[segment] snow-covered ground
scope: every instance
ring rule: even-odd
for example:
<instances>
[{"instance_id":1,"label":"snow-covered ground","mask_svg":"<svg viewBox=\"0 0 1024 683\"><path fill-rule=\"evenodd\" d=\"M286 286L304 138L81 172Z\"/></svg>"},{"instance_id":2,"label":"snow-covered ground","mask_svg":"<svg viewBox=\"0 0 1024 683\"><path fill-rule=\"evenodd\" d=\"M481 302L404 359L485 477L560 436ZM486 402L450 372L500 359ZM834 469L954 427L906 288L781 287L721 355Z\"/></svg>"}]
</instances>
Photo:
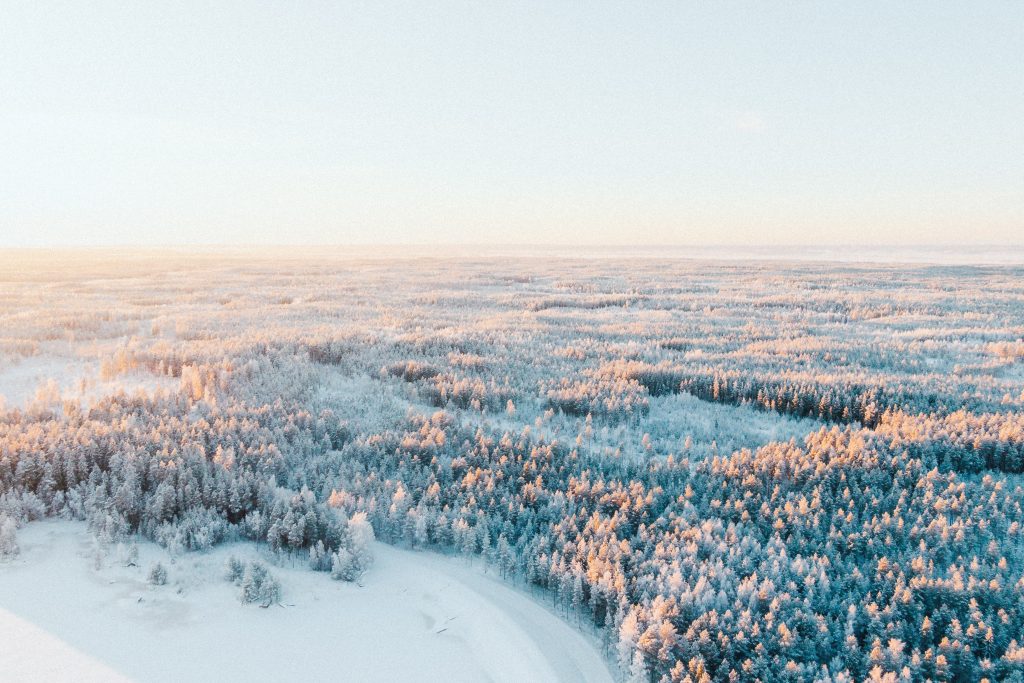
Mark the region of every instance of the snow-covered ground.
<instances>
[{"instance_id":1,"label":"snow-covered ground","mask_svg":"<svg viewBox=\"0 0 1024 683\"><path fill-rule=\"evenodd\" d=\"M86 403L120 391L130 394L140 390L150 395L161 390L175 390L180 382L176 379L156 376L143 370L138 370L105 380L100 377L100 363L94 359L69 356L48 355L16 359L0 359L0 407L23 408L36 399L40 399L45 402L66 399L82 400Z\"/></svg>"},{"instance_id":2,"label":"snow-covered ground","mask_svg":"<svg viewBox=\"0 0 1024 683\"><path fill-rule=\"evenodd\" d=\"M358 585L335 581L302 565L270 568L283 585L282 605L263 609L239 604L236 587L222 579L224 561L231 553L246 561L260 555L252 544L231 544L207 553L181 555L172 563L165 551L151 543L141 543L138 567L124 567L112 550L100 570L95 569L84 523L45 521L31 523L17 532L21 556L0 566L0 680L35 681L171 681L194 680L239 681L333 680L443 681L612 681L609 671L594 643L524 593L460 559L375 545L376 562ZM144 581L149 566L158 559L168 567L168 585L153 588Z\"/></svg>"}]
</instances>

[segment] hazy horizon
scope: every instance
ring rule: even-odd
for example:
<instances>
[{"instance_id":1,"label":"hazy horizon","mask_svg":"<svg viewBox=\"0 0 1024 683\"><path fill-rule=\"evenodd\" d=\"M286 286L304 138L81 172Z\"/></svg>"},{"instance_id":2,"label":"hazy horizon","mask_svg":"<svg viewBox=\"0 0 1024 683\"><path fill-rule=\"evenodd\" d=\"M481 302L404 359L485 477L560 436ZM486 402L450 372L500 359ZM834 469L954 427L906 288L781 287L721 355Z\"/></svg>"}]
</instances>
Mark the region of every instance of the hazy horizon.
<instances>
[{"instance_id":1,"label":"hazy horizon","mask_svg":"<svg viewBox=\"0 0 1024 683\"><path fill-rule=\"evenodd\" d=\"M287 6L237 2L123 6L113 2L67 5L9 2L0 31L0 149L0 246L331 243L734 245L965 243L1024 244L1024 69L1024 6L1017 4L902 3L769 5L588 4L585 8L533 3L498 7L451 0L427 7L408 2Z\"/></svg>"},{"instance_id":2,"label":"hazy horizon","mask_svg":"<svg viewBox=\"0 0 1024 683\"><path fill-rule=\"evenodd\" d=\"M379 244L263 245L222 244L104 245L56 247L0 247L0 272L9 258L21 269L61 267L62 263L83 264L99 260L108 263L131 263L142 268L149 266L172 267L184 257L194 260L226 259L232 263L261 261L269 257L299 261L361 261L430 259L460 261L501 259L652 260L830 264L888 264L970 266L1024 266L1024 245L800 245L791 246L769 245L572 245L383 243Z\"/></svg>"}]
</instances>

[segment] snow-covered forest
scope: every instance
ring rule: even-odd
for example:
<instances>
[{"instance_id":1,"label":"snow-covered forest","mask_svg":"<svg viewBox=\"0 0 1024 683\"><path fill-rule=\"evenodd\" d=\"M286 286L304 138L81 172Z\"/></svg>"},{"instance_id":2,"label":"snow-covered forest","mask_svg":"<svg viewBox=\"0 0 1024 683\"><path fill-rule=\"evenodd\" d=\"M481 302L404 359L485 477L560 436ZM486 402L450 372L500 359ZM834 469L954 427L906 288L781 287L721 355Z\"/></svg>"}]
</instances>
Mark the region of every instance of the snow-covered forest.
<instances>
[{"instance_id":1,"label":"snow-covered forest","mask_svg":"<svg viewBox=\"0 0 1024 683\"><path fill-rule=\"evenodd\" d=\"M554 611L597 643L615 677L631 681L1024 680L1024 267L688 261L652 258L457 258L299 253L96 253L37 252L0 255L0 578L25 559L19 545L39 519L58 518L88 524L92 570L140 562L138 544L157 544L166 559L139 567L155 591L190 558L246 548L227 559L221 586L243 610L286 601L295 568L355 586L373 575L376 540L415 552L463 556Z\"/></svg>"}]
</instances>

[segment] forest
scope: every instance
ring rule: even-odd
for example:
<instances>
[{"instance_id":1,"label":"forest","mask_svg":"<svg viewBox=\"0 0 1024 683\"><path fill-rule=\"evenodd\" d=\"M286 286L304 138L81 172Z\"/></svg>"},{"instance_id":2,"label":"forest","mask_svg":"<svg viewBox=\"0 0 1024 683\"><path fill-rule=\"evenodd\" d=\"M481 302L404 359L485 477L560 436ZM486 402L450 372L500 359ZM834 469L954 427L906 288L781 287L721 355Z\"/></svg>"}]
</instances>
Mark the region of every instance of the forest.
<instances>
[{"instance_id":1,"label":"forest","mask_svg":"<svg viewBox=\"0 0 1024 683\"><path fill-rule=\"evenodd\" d=\"M24 526L48 517L86 521L97 563L144 537L181 556L243 539L260 547L266 564L233 562L225 572L245 603L268 603L289 589L273 578L275 565L303 565L346 582L373 571L372 542L475 558L600 641L603 654L622 681L1024 681L1024 267L964 266L557 257L453 258L325 253L73 254L0 255L0 558L15 558Z\"/></svg>"}]
</instances>

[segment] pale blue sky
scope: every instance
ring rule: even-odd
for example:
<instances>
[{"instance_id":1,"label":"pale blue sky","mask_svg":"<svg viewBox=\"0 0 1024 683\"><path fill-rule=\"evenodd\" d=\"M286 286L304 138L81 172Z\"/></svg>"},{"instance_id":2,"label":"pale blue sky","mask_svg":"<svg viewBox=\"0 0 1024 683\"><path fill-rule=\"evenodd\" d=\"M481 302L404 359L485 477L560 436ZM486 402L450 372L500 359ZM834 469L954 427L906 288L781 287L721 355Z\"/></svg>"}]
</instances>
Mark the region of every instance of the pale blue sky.
<instances>
[{"instance_id":1,"label":"pale blue sky","mask_svg":"<svg viewBox=\"0 0 1024 683\"><path fill-rule=\"evenodd\" d=\"M1024 2L403 2L61 2L5 0L0 21L0 245L440 242L633 244L1024 243Z\"/></svg>"}]
</instances>

